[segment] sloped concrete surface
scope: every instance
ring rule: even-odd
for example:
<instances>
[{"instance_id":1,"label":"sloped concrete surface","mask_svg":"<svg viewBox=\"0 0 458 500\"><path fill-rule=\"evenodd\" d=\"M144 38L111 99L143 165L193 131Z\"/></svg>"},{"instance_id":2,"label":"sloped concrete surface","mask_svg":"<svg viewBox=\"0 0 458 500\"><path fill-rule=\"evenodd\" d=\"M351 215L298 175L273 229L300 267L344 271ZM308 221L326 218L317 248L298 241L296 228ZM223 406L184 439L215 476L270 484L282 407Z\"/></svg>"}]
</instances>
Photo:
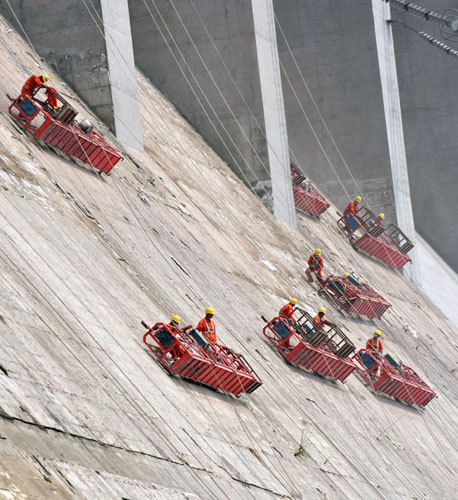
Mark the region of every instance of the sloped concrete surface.
<instances>
[{"instance_id":1,"label":"sloped concrete surface","mask_svg":"<svg viewBox=\"0 0 458 500\"><path fill-rule=\"evenodd\" d=\"M107 179L44 148L16 129L6 114L8 102L3 92L17 92L27 71L41 70L20 38L3 26L0 32L0 60L3 66L0 126L0 388L0 498L29 499L70 498L259 499L456 498L456 332L438 309L396 273L355 252L337 231L334 206L319 220L298 216L299 231L292 230L272 216L141 74L138 79L145 152L131 151ZM303 270L307 254L318 245L323 249L327 272L353 271L368 281L393 304L379 323L345 317L326 304L330 318L339 323L359 347L377 326L384 331L384 346L418 371L439 394L422 412L371 393L354 374L345 385L335 384L287 366L263 340L261 314L274 315L291 294L311 312L322 304L314 288L304 281ZM265 384L253 394L237 399L168 376L143 347L141 319L154 323L178 312L186 323L196 324L209 304L216 309L217 334L222 342L245 354ZM294 456L301 444L306 453Z\"/></svg>"}]
</instances>

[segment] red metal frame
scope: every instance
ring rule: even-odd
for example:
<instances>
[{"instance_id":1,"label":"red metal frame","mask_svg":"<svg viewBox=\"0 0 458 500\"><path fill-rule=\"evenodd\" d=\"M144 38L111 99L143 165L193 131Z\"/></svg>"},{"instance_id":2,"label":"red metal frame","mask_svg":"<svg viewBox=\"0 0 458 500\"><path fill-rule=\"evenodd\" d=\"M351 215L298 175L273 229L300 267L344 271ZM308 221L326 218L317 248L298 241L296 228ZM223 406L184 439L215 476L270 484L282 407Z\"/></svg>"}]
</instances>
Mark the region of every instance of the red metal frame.
<instances>
[{"instance_id":1,"label":"red metal frame","mask_svg":"<svg viewBox=\"0 0 458 500\"><path fill-rule=\"evenodd\" d=\"M95 131L85 133L76 122L65 123L55 118L45 105L26 95L22 95L14 99L9 107L9 112L15 121L34 137L43 141L54 149L63 152L92 166L108 175L114 166L121 160L122 156ZM31 114L26 113L22 108L26 106L31 110ZM76 116L76 111L70 117Z\"/></svg>"},{"instance_id":2,"label":"red metal frame","mask_svg":"<svg viewBox=\"0 0 458 500\"><path fill-rule=\"evenodd\" d=\"M412 249L413 245L407 238L397 227L392 224L388 227L390 237L384 234L385 230L382 224L369 209L362 207L360 210L360 216L351 216L350 222L356 226L352 228L346 223L345 216L338 219L337 224L352 245L357 249L365 253L395 269L399 269L412 260L405 253ZM403 237L402 244L397 241Z\"/></svg>"},{"instance_id":3,"label":"red metal frame","mask_svg":"<svg viewBox=\"0 0 458 500\"><path fill-rule=\"evenodd\" d=\"M314 184L303 175L295 164L291 162L294 201L296 208L314 216L318 216L330 207L330 203Z\"/></svg>"},{"instance_id":4,"label":"red metal frame","mask_svg":"<svg viewBox=\"0 0 458 500\"><path fill-rule=\"evenodd\" d=\"M336 327L330 327L328 331L314 325L312 317L302 310L296 309L300 314L295 324L284 318L276 317L268 322L263 318L267 323L263 330L263 334L286 361L299 368L316 373L332 380L340 380L343 384L351 373L356 369L356 365L349 356L354 351L355 347L343 333Z\"/></svg>"},{"instance_id":5,"label":"red metal frame","mask_svg":"<svg viewBox=\"0 0 458 500\"><path fill-rule=\"evenodd\" d=\"M375 352L362 349L353 356L358 364L357 372L368 386L372 388L375 392L380 393L403 402L409 405L424 408L437 394L430 388L412 368L400 362L395 366L389 362L386 357Z\"/></svg>"},{"instance_id":6,"label":"red metal frame","mask_svg":"<svg viewBox=\"0 0 458 500\"><path fill-rule=\"evenodd\" d=\"M171 374L182 377L239 397L243 393L251 393L263 384L242 354L235 354L230 348L222 345L205 341L195 330L190 333L183 332L173 326L162 323L156 323L151 329L143 321L142 324L147 330L143 337L144 342L159 361Z\"/></svg>"},{"instance_id":7,"label":"red metal frame","mask_svg":"<svg viewBox=\"0 0 458 500\"><path fill-rule=\"evenodd\" d=\"M336 275L331 275L319 284L319 289L318 293L325 296L333 305L350 314L364 315L370 318L380 318L391 305L389 302L368 285L362 282L359 282L352 277L345 279ZM336 285L336 279L344 284L345 288L343 289Z\"/></svg>"}]
</instances>

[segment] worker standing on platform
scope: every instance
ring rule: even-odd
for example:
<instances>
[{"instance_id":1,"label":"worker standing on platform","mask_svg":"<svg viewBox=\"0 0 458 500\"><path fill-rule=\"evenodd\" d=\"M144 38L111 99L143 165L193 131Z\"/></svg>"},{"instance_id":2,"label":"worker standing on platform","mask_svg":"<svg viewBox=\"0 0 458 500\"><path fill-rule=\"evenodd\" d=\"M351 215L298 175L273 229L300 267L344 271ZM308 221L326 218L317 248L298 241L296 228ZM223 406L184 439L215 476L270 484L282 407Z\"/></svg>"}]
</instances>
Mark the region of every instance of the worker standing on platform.
<instances>
[{"instance_id":1,"label":"worker standing on platform","mask_svg":"<svg viewBox=\"0 0 458 500\"><path fill-rule=\"evenodd\" d=\"M361 196L356 196L354 200L349 203L346 207L344 211L344 216L350 215L354 215L358 216L359 214L359 205L358 205L362 200Z\"/></svg>"},{"instance_id":2,"label":"worker standing on platform","mask_svg":"<svg viewBox=\"0 0 458 500\"><path fill-rule=\"evenodd\" d=\"M382 343L379 337L380 337L382 333L380 330L376 330L374 333L373 337L369 339L366 343L366 349L381 354L383 353L383 348Z\"/></svg>"},{"instance_id":3,"label":"worker standing on platform","mask_svg":"<svg viewBox=\"0 0 458 500\"><path fill-rule=\"evenodd\" d=\"M322 281L322 272L324 263L323 259L321 255L322 255L321 249L317 248L314 253L309 256L308 263L309 268L305 271L309 282L313 282L312 272L316 273L318 281L321 283Z\"/></svg>"},{"instance_id":4,"label":"worker standing on platform","mask_svg":"<svg viewBox=\"0 0 458 500\"><path fill-rule=\"evenodd\" d=\"M327 321L324 317L327 312L325 307L320 307L318 311L318 313L314 318L314 328L319 327L317 328L322 328L323 325L334 326L334 323L330 322Z\"/></svg>"},{"instance_id":5,"label":"worker standing on platform","mask_svg":"<svg viewBox=\"0 0 458 500\"><path fill-rule=\"evenodd\" d=\"M184 355L186 351L185 350L181 345L177 344L176 346L171 349L170 353L173 359L175 360L180 358ZM175 335L175 333L174 329L179 330L180 318L178 315L173 315L169 324L172 328L172 331Z\"/></svg>"},{"instance_id":6,"label":"worker standing on platform","mask_svg":"<svg viewBox=\"0 0 458 500\"><path fill-rule=\"evenodd\" d=\"M291 298L289 302L284 306L280 309L279 316L281 318L290 320L295 323L296 321L293 315L294 306L298 303L296 298Z\"/></svg>"},{"instance_id":7,"label":"worker standing on platform","mask_svg":"<svg viewBox=\"0 0 458 500\"><path fill-rule=\"evenodd\" d=\"M21 93L26 96L33 97L35 89L40 88L44 88L46 82L48 82L50 78L47 74L40 75L42 76L37 75L33 75L27 79L22 88Z\"/></svg>"},{"instance_id":8,"label":"worker standing on platform","mask_svg":"<svg viewBox=\"0 0 458 500\"><path fill-rule=\"evenodd\" d=\"M216 343L217 341L215 325L212 319L214 315L214 308L208 307L205 312L206 316L197 324L196 330L202 333L202 334L209 342Z\"/></svg>"}]
</instances>

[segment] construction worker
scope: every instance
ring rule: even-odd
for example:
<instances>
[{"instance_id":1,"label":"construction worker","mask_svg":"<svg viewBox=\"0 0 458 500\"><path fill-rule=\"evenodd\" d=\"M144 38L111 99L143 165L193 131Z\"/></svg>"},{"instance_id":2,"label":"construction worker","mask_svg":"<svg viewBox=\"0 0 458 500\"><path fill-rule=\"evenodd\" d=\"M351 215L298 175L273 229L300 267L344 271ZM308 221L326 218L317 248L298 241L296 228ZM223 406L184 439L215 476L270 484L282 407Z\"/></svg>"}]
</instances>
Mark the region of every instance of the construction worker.
<instances>
[{"instance_id":1,"label":"construction worker","mask_svg":"<svg viewBox=\"0 0 458 500\"><path fill-rule=\"evenodd\" d=\"M347 272L345 272L342 277L342 279L344 283L348 283L349 282L348 277L351 275Z\"/></svg>"},{"instance_id":2,"label":"construction worker","mask_svg":"<svg viewBox=\"0 0 458 500\"><path fill-rule=\"evenodd\" d=\"M175 360L180 358L184 355L186 351L185 350L181 345L177 344L170 352L173 359ZM178 315L174 315L171 319L169 326L173 327L172 331L175 335L177 332L173 330L184 331L184 328L183 330L179 330L179 325L181 320L179 316Z\"/></svg>"},{"instance_id":3,"label":"construction worker","mask_svg":"<svg viewBox=\"0 0 458 500\"><path fill-rule=\"evenodd\" d=\"M214 315L214 308L208 307L205 312L206 316L197 324L196 330L202 333L202 334L209 342L216 343L217 341L215 325L212 319Z\"/></svg>"},{"instance_id":4,"label":"construction worker","mask_svg":"<svg viewBox=\"0 0 458 500\"><path fill-rule=\"evenodd\" d=\"M45 92L47 96L47 103L51 109L56 110L59 108L59 104L56 95L57 90L52 87L47 87Z\"/></svg>"},{"instance_id":5,"label":"construction worker","mask_svg":"<svg viewBox=\"0 0 458 500\"><path fill-rule=\"evenodd\" d=\"M358 204L361 203L362 199L361 196L356 196L354 200L349 203L346 207L344 211L344 216L350 215L354 215L358 216L359 214L359 208Z\"/></svg>"},{"instance_id":6,"label":"construction worker","mask_svg":"<svg viewBox=\"0 0 458 500\"><path fill-rule=\"evenodd\" d=\"M314 318L314 328L321 328L323 325L334 326L334 323L330 322L327 321L324 317L327 312L325 307L320 307L317 314Z\"/></svg>"},{"instance_id":7,"label":"construction worker","mask_svg":"<svg viewBox=\"0 0 458 500\"><path fill-rule=\"evenodd\" d=\"M50 77L46 74L40 76L36 75L33 75L27 79L22 88L21 93L26 96L33 97L35 89L45 87L45 83L49 81Z\"/></svg>"},{"instance_id":8,"label":"construction worker","mask_svg":"<svg viewBox=\"0 0 458 500\"><path fill-rule=\"evenodd\" d=\"M297 299L295 298L290 298L289 303L288 303L280 309L279 316L280 318L284 318L285 319L290 320L295 323L296 321L293 315L293 311L294 307L297 303Z\"/></svg>"},{"instance_id":9,"label":"construction worker","mask_svg":"<svg viewBox=\"0 0 458 500\"><path fill-rule=\"evenodd\" d=\"M317 248L314 253L309 256L308 263L309 268L305 271L309 282L313 282L312 272L316 273L318 281L321 283L322 281L322 272L324 263L323 259L321 255L322 254L321 249Z\"/></svg>"},{"instance_id":10,"label":"construction worker","mask_svg":"<svg viewBox=\"0 0 458 500\"><path fill-rule=\"evenodd\" d=\"M382 343L379 337L380 337L382 333L380 330L376 330L373 335L373 337L369 339L366 343L366 349L369 351L378 352L376 353L382 354L383 352L383 348Z\"/></svg>"}]
</instances>

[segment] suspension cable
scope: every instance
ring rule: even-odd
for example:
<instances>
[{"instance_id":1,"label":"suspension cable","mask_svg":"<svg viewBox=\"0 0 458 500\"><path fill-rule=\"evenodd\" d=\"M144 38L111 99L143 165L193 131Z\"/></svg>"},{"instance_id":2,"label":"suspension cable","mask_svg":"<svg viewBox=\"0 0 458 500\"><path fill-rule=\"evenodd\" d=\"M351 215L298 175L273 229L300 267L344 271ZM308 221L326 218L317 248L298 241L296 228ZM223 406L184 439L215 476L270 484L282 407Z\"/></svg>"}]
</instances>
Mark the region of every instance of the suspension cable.
<instances>
[{"instance_id":1,"label":"suspension cable","mask_svg":"<svg viewBox=\"0 0 458 500\"><path fill-rule=\"evenodd\" d=\"M387 24L398 24L411 31L415 33L433 45L444 51L445 53L453 56L458 57L458 51L448 46L439 40L436 39L430 35L423 31L419 31L413 27L402 21L394 19L387 20Z\"/></svg>"}]
</instances>

